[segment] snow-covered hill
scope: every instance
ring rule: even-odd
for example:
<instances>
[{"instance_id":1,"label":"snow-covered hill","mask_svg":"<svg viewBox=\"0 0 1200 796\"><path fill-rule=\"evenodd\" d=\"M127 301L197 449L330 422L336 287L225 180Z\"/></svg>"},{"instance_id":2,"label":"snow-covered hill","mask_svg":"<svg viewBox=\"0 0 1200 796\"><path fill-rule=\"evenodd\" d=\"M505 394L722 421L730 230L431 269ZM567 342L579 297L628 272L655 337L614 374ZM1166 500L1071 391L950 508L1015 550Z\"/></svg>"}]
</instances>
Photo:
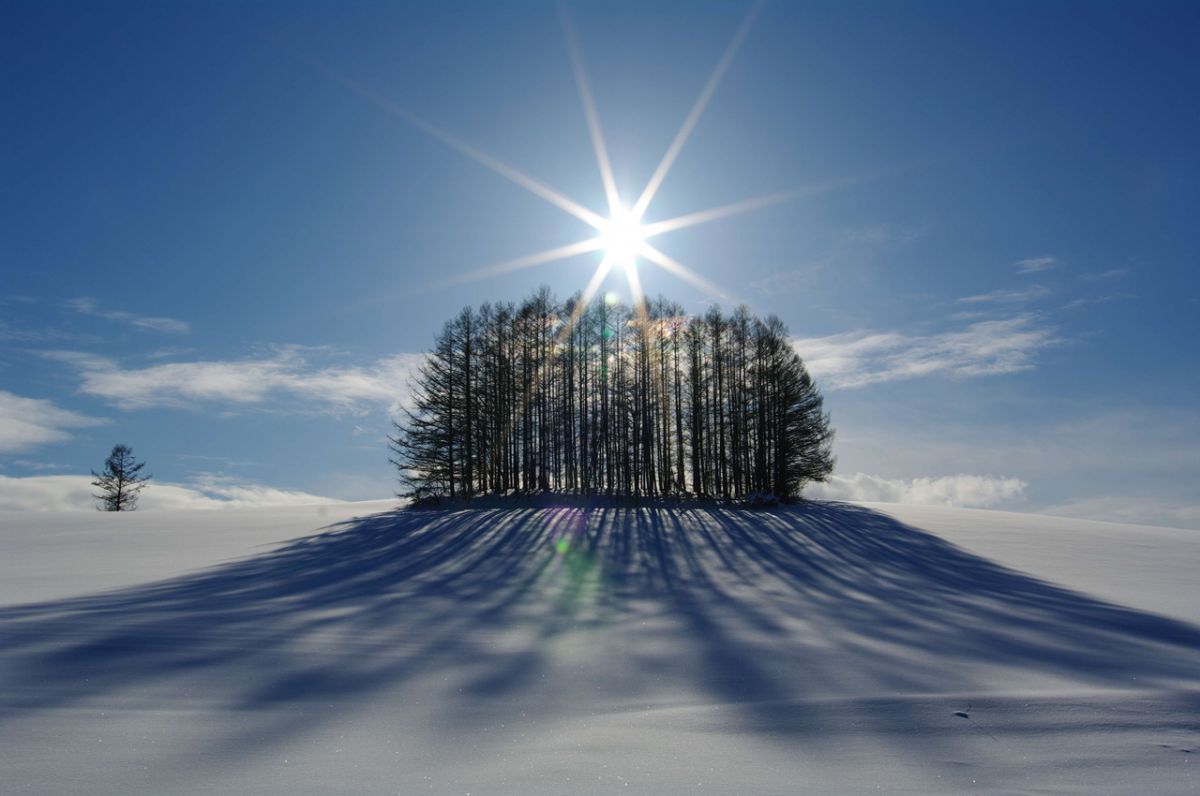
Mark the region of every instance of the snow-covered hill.
<instances>
[{"instance_id":1,"label":"snow-covered hill","mask_svg":"<svg viewBox=\"0 0 1200 796\"><path fill-rule=\"evenodd\" d=\"M818 504L761 512L693 508L486 508L446 511L397 510L382 502L311 507L132 514L5 514L0 522L0 791L44 794L641 793L1197 793L1200 781L1200 533L958 509Z\"/></svg>"}]
</instances>

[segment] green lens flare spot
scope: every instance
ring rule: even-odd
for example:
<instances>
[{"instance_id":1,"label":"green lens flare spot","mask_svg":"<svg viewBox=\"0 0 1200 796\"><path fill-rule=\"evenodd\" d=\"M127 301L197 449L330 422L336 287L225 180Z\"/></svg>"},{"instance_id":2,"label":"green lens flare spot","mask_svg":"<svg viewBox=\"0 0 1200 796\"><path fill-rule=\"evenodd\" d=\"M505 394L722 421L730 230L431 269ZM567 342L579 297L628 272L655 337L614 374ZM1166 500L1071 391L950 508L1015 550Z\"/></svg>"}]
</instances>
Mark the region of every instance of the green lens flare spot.
<instances>
[{"instance_id":1,"label":"green lens flare spot","mask_svg":"<svg viewBox=\"0 0 1200 796\"><path fill-rule=\"evenodd\" d=\"M554 544L557 554L564 555L569 551L570 545L569 541L565 539L559 539Z\"/></svg>"}]
</instances>

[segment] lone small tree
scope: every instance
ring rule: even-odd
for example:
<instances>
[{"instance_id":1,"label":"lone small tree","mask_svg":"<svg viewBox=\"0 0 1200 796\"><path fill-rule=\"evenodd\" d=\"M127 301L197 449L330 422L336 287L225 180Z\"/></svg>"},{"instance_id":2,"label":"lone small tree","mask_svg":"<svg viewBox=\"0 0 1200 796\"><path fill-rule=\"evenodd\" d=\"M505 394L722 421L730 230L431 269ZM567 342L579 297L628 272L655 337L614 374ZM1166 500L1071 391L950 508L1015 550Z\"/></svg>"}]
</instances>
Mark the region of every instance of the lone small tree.
<instances>
[{"instance_id":1,"label":"lone small tree","mask_svg":"<svg viewBox=\"0 0 1200 796\"><path fill-rule=\"evenodd\" d=\"M100 502L96 509L104 511L135 511L139 494L151 477L139 475L146 463L135 461L131 447L117 443L113 448L101 473L91 472L96 479L91 483L101 491L93 496Z\"/></svg>"}]
</instances>

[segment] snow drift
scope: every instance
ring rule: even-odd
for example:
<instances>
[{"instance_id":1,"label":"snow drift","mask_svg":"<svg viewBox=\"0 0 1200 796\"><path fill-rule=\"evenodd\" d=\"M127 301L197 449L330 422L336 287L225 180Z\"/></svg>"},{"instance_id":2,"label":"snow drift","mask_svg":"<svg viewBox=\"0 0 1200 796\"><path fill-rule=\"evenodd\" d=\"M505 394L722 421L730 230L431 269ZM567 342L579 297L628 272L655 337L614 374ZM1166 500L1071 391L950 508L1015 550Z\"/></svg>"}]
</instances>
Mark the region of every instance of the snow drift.
<instances>
[{"instance_id":1,"label":"snow drift","mask_svg":"<svg viewBox=\"0 0 1200 796\"><path fill-rule=\"evenodd\" d=\"M815 503L761 512L694 507L387 510L384 504L196 512L117 516L33 514L0 518L0 776L6 791L38 793L551 793L635 790L646 793L927 792L1195 792L1194 759L1200 740L1199 534L989 512Z\"/></svg>"}]
</instances>

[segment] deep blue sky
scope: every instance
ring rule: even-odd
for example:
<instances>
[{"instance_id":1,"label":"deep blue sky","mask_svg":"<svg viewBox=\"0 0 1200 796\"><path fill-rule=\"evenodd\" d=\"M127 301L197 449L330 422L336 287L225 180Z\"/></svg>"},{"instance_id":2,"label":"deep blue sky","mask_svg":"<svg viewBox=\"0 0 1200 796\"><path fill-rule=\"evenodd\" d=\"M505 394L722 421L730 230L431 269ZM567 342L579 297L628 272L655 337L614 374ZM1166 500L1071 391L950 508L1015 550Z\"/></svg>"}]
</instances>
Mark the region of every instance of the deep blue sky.
<instances>
[{"instance_id":1,"label":"deep blue sky","mask_svg":"<svg viewBox=\"0 0 1200 796\"><path fill-rule=\"evenodd\" d=\"M348 81L374 92L601 212L605 201L556 7L542 3L317 3L6 3L0 12L1 103L0 469L6 494L24 487L13 479L87 473L120 440L150 462L157 479L225 496L275 488L343 498L386 496L392 487L383 438L407 368L456 309L490 299L517 300L542 283L565 295L585 285L598 254L451 287L438 284L455 275L590 236L587 226L350 90ZM664 235L655 244L759 313L780 315L821 383L838 432L839 478L827 495L956 502L1200 527L1197 320L1200 184L1200 8L1194 4L1086 3L797 3L767 2L647 214L648 222L806 185L825 189L748 214ZM652 172L750 7L747 3L586 3L570 7L623 198L631 202ZM643 283L700 312L713 297L647 264Z\"/></svg>"}]
</instances>

